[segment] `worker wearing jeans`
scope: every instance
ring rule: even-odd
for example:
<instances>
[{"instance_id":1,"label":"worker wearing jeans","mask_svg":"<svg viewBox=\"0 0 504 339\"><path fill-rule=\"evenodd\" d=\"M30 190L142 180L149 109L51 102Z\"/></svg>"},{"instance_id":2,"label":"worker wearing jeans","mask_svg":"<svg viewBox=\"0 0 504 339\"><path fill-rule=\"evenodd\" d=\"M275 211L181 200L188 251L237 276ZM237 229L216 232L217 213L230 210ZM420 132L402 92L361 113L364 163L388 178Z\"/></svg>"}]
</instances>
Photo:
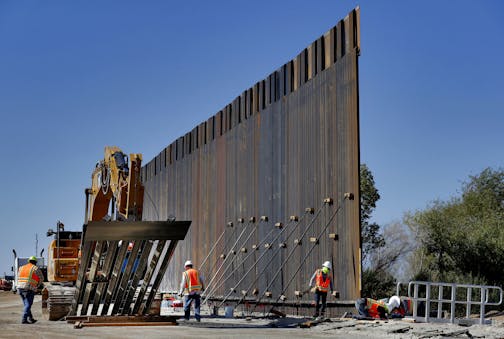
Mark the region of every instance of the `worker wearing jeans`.
<instances>
[{"instance_id":1,"label":"worker wearing jeans","mask_svg":"<svg viewBox=\"0 0 504 339\"><path fill-rule=\"evenodd\" d=\"M28 264L24 265L19 268L18 277L17 289L22 299L23 303L23 307L22 324L32 324L38 321L34 319L32 314L31 309L34 299L35 292L41 283L42 285L44 279L42 271L36 266L37 260L36 256L30 256Z\"/></svg>"},{"instance_id":2,"label":"worker wearing jeans","mask_svg":"<svg viewBox=\"0 0 504 339\"><path fill-rule=\"evenodd\" d=\"M200 321L201 318L200 313L200 304L201 300L200 292L204 290L204 286L202 278L197 270L193 268L193 263L189 260L185 262L185 270L183 273L180 288L179 294L180 296L184 295L184 318L189 321L190 315L190 308L194 300L194 310L196 321Z\"/></svg>"},{"instance_id":3,"label":"worker wearing jeans","mask_svg":"<svg viewBox=\"0 0 504 339\"><path fill-rule=\"evenodd\" d=\"M31 290L25 289L21 289L21 287L18 291L18 292L22 299L23 303L23 308L22 323L25 324L29 323L27 324L35 323L37 320L34 319L32 314L31 309L34 299L35 292Z\"/></svg>"}]
</instances>

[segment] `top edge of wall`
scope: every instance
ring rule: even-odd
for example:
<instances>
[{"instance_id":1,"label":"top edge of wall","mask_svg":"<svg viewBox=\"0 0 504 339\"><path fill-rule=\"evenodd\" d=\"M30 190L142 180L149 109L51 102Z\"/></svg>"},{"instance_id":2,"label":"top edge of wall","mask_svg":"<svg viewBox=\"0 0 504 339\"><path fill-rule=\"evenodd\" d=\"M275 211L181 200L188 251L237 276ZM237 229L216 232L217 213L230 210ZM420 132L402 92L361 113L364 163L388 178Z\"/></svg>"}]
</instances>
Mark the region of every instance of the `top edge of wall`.
<instances>
[{"instance_id":1,"label":"top edge of wall","mask_svg":"<svg viewBox=\"0 0 504 339\"><path fill-rule=\"evenodd\" d=\"M331 67L348 53L355 50L358 56L360 52L360 9L358 5L334 26L319 37L292 59L249 88L205 122L201 123L192 130L174 141L161 152L166 154L166 160L162 162L166 167L176 161L182 159L196 149L209 143L219 136L223 135L238 124L260 112L270 105L280 100L291 93L296 91L307 82L326 69ZM143 179L147 180L161 170L156 164L156 157L144 166Z\"/></svg>"}]
</instances>

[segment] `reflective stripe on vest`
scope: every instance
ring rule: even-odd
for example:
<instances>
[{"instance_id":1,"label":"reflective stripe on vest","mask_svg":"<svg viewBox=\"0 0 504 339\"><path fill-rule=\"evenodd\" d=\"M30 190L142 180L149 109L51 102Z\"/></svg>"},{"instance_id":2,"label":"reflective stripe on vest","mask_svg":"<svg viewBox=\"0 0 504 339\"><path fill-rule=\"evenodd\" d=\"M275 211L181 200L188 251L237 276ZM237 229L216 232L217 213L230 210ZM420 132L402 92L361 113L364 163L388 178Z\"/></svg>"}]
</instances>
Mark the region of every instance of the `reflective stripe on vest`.
<instances>
[{"instance_id":1,"label":"reflective stripe on vest","mask_svg":"<svg viewBox=\"0 0 504 339\"><path fill-rule=\"evenodd\" d=\"M327 273L326 278L324 281L323 273L321 269L318 269L317 271L316 278L315 280L317 289L321 292L327 292L329 291L330 283L330 277Z\"/></svg>"},{"instance_id":2,"label":"reflective stripe on vest","mask_svg":"<svg viewBox=\"0 0 504 339\"><path fill-rule=\"evenodd\" d=\"M378 307L383 307L385 311L386 312L387 312L387 308L386 303L380 300L375 300L370 298L366 298L366 303L369 316L375 318L380 318L380 312L378 311Z\"/></svg>"},{"instance_id":3,"label":"reflective stripe on vest","mask_svg":"<svg viewBox=\"0 0 504 339\"><path fill-rule=\"evenodd\" d=\"M201 286L199 278L199 273L197 270L190 268L184 272L185 278L185 288L186 292L190 293L194 291L199 291L201 290Z\"/></svg>"},{"instance_id":4,"label":"reflective stripe on vest","mask_svg":"<svg viewBox=\"0 0 504 339\"><path fill-rule=\"evenodd\" d=\"M35 273L37 269L37 268L34 264L28 263L20 268L19 270L18 281L19 284L29 283L32 287L36 288L39 284L40 280L40 277L36 274Z\"/></svg>"}]
</instances>

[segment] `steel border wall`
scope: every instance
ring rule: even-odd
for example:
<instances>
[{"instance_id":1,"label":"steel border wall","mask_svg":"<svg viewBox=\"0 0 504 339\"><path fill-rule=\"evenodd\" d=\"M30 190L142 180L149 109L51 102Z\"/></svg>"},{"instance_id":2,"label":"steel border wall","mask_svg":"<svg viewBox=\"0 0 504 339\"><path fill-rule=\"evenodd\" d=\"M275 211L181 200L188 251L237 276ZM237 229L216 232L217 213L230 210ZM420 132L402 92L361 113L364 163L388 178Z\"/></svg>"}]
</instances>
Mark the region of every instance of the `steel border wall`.
<instances>
[{"instance_id":1,"label":"steel border wall","mask_svg":"<svg viewBox=\"0 0 504 339\"><path fill-rule=\"evenodd\" d=\"M303 266L286 292L287 298L293 298L295 290L305 289L313 272L325 260L332 260L334 282L342 300L356 299L360 294L361 260L360 256L359 131L358 59L360 48L359 8L355 8L335 26L318 38L294 58L248 89L216 114L170 144L142 168L142 179L145 185L144 220L164 220L174 214L178 220L192 220L192 225L186 238L178 247L161 286L165 290L176 290L179 284L183 262L187 259L192 259L196 266L202 262L229 222L235 223L225 233L225 239L209 257L210 264L219 262L221 254L226 252L244 226L238 223L239 218L246 220L267 215L269 222L254 222L254 234L245 246L250 252L252 245L260 242L277 222L287 223L291 215L301 215L307 207L322 208L324 198L331 197L335 204L324 209L306 236L313 236L329 226L309 257L303 262L310 245L307 239L289 263L282 267L287 251L268 254L257 266L247 281L252 281L262 269L265 262L271 261L271 268L259 279L257 289L264 289L276 271L282 268L282 273L271 289L275 298L299 266ZM235 278L225 284L221 293L225 294L254 262L253 258L246 262L241 262L239 252L231 263ZM293 232L293 238L298 237L311 220L307 217ZM343 202L342 197L345 192L353 193L355 200ZM340 203L344 204L335 217L331 218ZM290 238L286 248L294 245Z\"/></svg>"}]
</instances>

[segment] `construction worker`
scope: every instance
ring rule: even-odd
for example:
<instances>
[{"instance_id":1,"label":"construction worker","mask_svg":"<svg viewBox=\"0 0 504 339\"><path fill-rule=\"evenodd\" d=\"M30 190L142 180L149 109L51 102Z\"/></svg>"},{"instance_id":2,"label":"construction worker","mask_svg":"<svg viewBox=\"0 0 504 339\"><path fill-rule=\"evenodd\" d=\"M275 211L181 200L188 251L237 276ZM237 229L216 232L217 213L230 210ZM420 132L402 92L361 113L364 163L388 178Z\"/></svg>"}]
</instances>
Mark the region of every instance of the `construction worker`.
<instances>
[{"instance_id":1,"label":"construction worker","mask_svg":"<svg viewBox=\"0 0 504 339\"><path fill-rule=\"evenodd\" d=\"M193 268L193 263L189 260L184 263L185 270L182 275L182 280L180 286L179 296L184 296L184 318L189 321L190 315L190 310L192 302L194 301L194 309L196 321L200 323L200 294L204 289L204 285L203 280L199 273L199 271Z\"/></svg>"},{"instance_id":2,"label":"construction worker","mask_svg":"<svg viewBox=\"0 0 504 339\"><path fill-rule=\"evenodd\" d=\"M322 265L322 268L316 270L312 276L310 280L309 285L312 290L315 294L315 300L316 308L314 318L320 317L324 317L326 308L327 294L329 291L333 292L333 287L331 275L329 274L331 269L331 264L329 261L325 261Z\"/></svg>"},{"instance_id":3,"label":"construction worker","mask_svg":"<svg viewBox=\"0 0 504 339\"><path fill-rule=\"evenodd\" d=\"M356 301L355 306L358 311L360 316L365 317L380 319L387 319L391 315L394 310L400 307L401 303L399 296L393 296L388 299L383 299L377 300L369 298L361 298Z\"/></svg>"},{"instance_id":4,"label":"construction worker","mask_svg":"<svg viewBox=\"0 0 504 339\"><path fill-rule=\"evenodd\" d=\"M18 277L17 289L22 299L24 305L22 318L22 324L32 324L38 321L33 318L31 309L34 299L35 292L36 292L40 285L43 285L43 281L44 279L42 271L36 266L37 260L36 256L31 256L28 260L29 262L19 268Z\"/></svg>"}]
</instances>

